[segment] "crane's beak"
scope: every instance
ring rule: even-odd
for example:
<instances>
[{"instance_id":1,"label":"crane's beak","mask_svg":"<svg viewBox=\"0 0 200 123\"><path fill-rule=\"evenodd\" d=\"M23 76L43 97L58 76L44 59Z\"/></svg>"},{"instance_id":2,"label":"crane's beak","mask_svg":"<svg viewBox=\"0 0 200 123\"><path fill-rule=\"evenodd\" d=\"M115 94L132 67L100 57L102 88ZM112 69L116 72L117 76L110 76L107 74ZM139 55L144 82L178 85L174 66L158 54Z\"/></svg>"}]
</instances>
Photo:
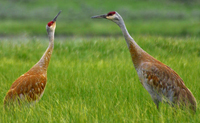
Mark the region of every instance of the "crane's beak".
<instances>
[{"instance_id":1,"label":"crane's beak","mask_svg":"<svg viewBox=\"0 0 200 123\"><path fill-rule=\"evenodd\" d=\"M52 21L55 22L56 22L57 17L58 17L61 12L61 9L59 12Z\"/></svg>"},{"instance_id":2,"label":"crane's beak","mask_svg":"<svg viewBox=\"0 0 200 123\"><path fill-rule=\"evenodd\" d=\"M97 16L93 16L90 18L106 18L107 15L98 15Z\"/></svg>"}]
</instances>

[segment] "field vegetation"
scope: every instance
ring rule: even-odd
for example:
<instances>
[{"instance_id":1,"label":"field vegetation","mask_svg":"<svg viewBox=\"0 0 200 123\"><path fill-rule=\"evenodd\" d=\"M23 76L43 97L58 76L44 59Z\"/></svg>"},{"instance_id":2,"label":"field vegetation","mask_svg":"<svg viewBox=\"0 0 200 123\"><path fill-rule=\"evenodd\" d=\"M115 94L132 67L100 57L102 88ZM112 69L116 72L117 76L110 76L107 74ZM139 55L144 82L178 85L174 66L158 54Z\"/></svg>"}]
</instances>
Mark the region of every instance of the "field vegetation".
<instances>
[{"instance_id":1,"label":"field vegetation","mask_svg":"<svg viewBox=\"0 0 200 123\"><path fill-rule=\"evenodd\" d=\"M126 2L118 0L112 1L99 1L95 0L81 1L77 0L73 1L55 0L42 1L36 0L11 0L7 1L1 1L0 6L0 88L0 123L21 122L51 122L55 123L60 122L64 123L68 122L93 123L98 122L102 123L131 122L151 123L180 122L186 122L195 123L199 122L200 112L199 104L200 96L200 76L200 12L200 2L197 0L154 0L150 1L146 0L127 0ZM184 81L186 86L190 89L196 98L197 102L197 112L192 114L186 110L175 109L166 104L160 104L160 111L158 111L149 94L142 86L134 69L126 43L117 24L104 20L92 20L90 17L94 15L103 14L114 10L118 11L122 16L130 33L138 44L146 51L157 59L174 69L181 77ZM46 23L53 19L59 10L63 10L57 21L57 26L55 36L55 44L54 49L48 70L48 80L44 95L36 105L17 107L15 109L8 111L3 110L3 100L12 83L22 74L29 70L41 57L48 45L48 40L45 27Z\"/></svg>"},{"instance_id":2,"label":"field vegetation","mask_svg":"<svg viewBox=\"0 0 200 123\"><path fill-rule=\"evenodd\" d=\"M120 31L116 29L116 25L112 24L111 22L99 21L95 21L91 20L91 16L101 14L105 14L111 11L116 11L121 14L125 21L130 33L137 34L152 34L172 36L183 36L187 35L196 36L200 35L200 27L199 29L200 21L200 4L199 0L138 0L126 0L126 2L119 0L112 1L100 0L88 0L84 1L78 0L69 1L61 0L47 0L49 1L41 0L10 0L6 1L1 1L0 8L0 15L1 19L0 28L0 36L13 35L29 35L33 36L38 35L46 35L45 24L50 20L61 10L63 11L59 17L57 27L59 28L56 30L57 34L67 36L76 35L84 36L105 35L109 35L113 34L118 35L122 35Z\"/></svg>"}]
</instances>

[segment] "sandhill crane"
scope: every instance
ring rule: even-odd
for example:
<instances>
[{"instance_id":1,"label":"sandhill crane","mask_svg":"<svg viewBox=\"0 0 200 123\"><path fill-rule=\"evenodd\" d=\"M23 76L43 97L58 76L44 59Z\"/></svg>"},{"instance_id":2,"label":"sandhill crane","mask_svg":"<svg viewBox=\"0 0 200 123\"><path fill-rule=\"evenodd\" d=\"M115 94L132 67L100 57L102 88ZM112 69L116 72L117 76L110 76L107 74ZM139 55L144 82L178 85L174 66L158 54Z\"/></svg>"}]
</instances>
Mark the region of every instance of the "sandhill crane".
<instances>
[{"instance_id":1,"label":"sandhill crane","mask_svg":"<svg viewBox=\"0 0 200 123\"><path fill-rule=\"evenodd\" d=\"M122 18L117 12L113 11L107 14L94 16L91 18L104 18L110 20L114 22L121 28L123 35L124 36L131 55L132 60L135 68L139 77L139 79L144 88L148 91L157 107L158 110L159 108L159 102L166 102L172 105L173 106L175 105L179 107L185 106L193 110L194 111L196 111L196 102L195 98L191 92L185 85L183 81L176 72L166 65L157 60L142 49L134 40L130 35L127 30L124 22Z\"/></svg>"},{"instance_id":2,"label":"sandhill crane","mask_svg":"<svg viewBox=\"0 0 200 123\"><path fill-rule=\"evenodd\" d=\"M56 20L61 11L60 11L54 19L48 23L47 22L46 28L48 35L49 41L49 45L45 52L41 58L29 71L22 75L17 79L14 82L11 86L6 95L4 101L4 105L6 106L10 104L15 104L13 103L19 104L26 101L30 103L31 104L38 101L43 95L47 81L47 70L50 60L54 46L54 34L56 26Z\"/></svg>"}]
</instances>

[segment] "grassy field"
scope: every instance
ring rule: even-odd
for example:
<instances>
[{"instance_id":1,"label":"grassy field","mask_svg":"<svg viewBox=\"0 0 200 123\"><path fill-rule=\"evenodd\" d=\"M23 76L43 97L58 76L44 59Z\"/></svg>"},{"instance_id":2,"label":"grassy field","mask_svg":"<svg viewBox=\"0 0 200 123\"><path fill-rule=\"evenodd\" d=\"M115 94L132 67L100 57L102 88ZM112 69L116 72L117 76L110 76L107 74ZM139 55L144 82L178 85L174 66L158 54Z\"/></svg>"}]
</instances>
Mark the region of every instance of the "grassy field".
<instances>
[{"instance_id":1,"label":"grassy field","mask_svg":"<svg viewBox=\"0 0 200 123\"><path fill-rule=\"evenodd\" d=\"M0 103L0 122L86 122L100 122L104 123L117 122L146 122L150 123L157 122L186 122L195 123L200 122L199 118L200 116L199 105L197 108L197 112L193 115L186 111L180 110L176 111L167 104L161 104L161 111L157 110L147 91L142 87L132 63L126 44L123 37L111 38L113 37L61 37L55 36L55 46L48 70L48 81L44 95L40 101L35 106L18 108L9 112L3 111L3 103ZM170 37L143 35L137 35L134 38L141 47L153 56L175 70L182 78L185 82L186 86L192 91L198 103L200 99L200 86L199 82L200 68L200 48L199 37L191 38L193 37ZM1 83L0 90L0 102L3 102L3 98L14 80L22 74L26 72L31 67L39 60L48 45L48 39L43 37L38 38L34 37L11 37L9 38L1 38L0 45L0 79Z\"/></svg>"},{"instance_id":2,"label":"grassy field","mask_svg":"<svg viewBox=\"0 0 200 123\"><path fill-rule=\"evenodd\" d=\"M20 122L51 122L55 123L60 122L102 123L131 122L161 123L168 122L186 122L195 123L199 122L200 113L198 104L196 114L193 115L186 111L182 110L175 110L166 104L160 104L161 109L158 111L150 96L146 90L142 87L132 63L128 49L120 30L115 24L106 20L92 20L90 16L104 14L110 11L116 11L123 17L129 31L138 44L147 52L176 71L184 81L186 85L193 93L198 103L200 99L200 76L200 12L200 0L126 0L126 2L119 0L112 1L108 0L88 0L84 1L76 0L71 1L59 0L9 0L0 2L0 101L0 123ZM52 20L59 10L63 10L58 18L55 36L55 45L48 71L48 81L44 95L40 101L34 106L17 108L9 112L3 111L3 99L14 80L27 71L38 61L48 46L48 40L45 27L48 22Z\"/></svg>"}]
</instances>

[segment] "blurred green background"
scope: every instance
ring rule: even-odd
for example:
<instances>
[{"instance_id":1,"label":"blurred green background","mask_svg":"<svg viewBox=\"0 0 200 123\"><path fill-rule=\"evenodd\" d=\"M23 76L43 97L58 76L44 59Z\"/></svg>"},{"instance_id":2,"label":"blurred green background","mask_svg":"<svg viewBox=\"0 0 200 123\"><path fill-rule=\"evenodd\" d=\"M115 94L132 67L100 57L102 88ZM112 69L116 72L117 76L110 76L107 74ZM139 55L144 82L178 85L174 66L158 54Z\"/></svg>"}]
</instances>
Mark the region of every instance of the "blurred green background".
<instances>
[{"instance_id":1,"label":"blurred green background","mask_svg":"<svg viewBox=\"0 0 200 123\"><path fill-rule=\"evenodd\" d=\"M45 27L46 23L53 19L54 16L61 10L63 10L57 21L57 26L56 35L67 36L76 36L74 35L87 36L102 35L106 36L112 34L117 35L121 35L121 31L115 27L117 26L110 22L99 20L92 20L90 16L101 14L105 14L111 11L117 11L123 17L128 29L131 34L142 34L176 36L200 36L200 0L128 0L124 1L120 0L84 0L86 1L78 0L11 0L2 0L0 3L0 36L28 35L29 36L42 35L46 36L46 31Z\"/></svg>"}]
</instances>

